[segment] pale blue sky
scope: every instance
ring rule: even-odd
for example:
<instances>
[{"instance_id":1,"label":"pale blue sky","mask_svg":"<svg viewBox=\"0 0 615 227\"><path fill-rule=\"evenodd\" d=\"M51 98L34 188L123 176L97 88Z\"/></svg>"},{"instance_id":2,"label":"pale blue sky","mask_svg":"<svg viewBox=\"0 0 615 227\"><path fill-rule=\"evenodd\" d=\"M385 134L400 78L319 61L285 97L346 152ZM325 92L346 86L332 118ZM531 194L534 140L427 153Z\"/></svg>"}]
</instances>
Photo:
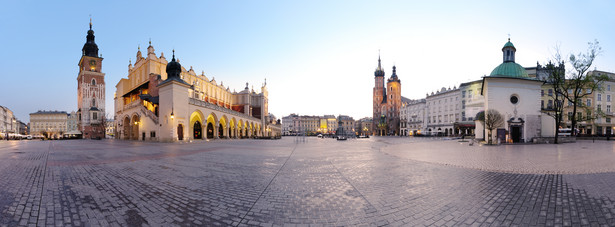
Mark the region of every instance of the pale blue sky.
<instances>
[{"instance_id":1,"label":"pale blue sky","mask_svg":"<svg viewBox=\"0 0 615 227\"><path fill-rule=\"evenodd\" d=\"M588 41L599 40L604 51L594 65L600 70L615 72L615 2L611 1L300 1L163 1L80 1L68 2L46 1L7 1L0 10L0 63L2 83L0 90L0 104L13 110L20 121L29 122L29 114L38 110L77 110L77 68L91 13L97 43L103 56L103 71L106 75L106 103L108 115L113 116L113 96L117 82L126 77L129 58L134 61L138 44L144 51L150 38L157 54L163 51L167 57L174 48L183 66L202 72L233 89L242 90L247 81L257 89L267 77L271 113L279 117L292 113L315 115L344 114L359 118L372 115L373 72L376 66L379 48L387 79L391 73L391 67L396 63L398 75L402 82L402 95L409 98L424 98L426 93L480 78L501 63L501 49L509 35L517 50L517 63L529 67L548 60L555 45L559 43L564 53L585 51Z\"/></svg>"}]
</instances>

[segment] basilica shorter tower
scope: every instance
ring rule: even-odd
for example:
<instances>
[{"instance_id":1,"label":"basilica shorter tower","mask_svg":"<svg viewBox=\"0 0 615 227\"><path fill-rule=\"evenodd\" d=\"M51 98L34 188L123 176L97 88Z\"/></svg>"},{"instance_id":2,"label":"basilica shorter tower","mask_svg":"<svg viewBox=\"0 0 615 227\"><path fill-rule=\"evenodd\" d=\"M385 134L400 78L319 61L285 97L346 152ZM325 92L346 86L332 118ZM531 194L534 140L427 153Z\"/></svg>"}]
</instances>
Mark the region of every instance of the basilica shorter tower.
<instances>
[{"instance_id":1,"label":"basilica shorter tower","mask_svg":"<svg viewBox=\"0 0 615 227\"><path fill-rule=\"evenodd\" d=\"M373 124L372 122L373 135L383 136L390 135L397 135L399 131L401 99L401 82L396 73L396 67L393 65L393 72L390 78L387 80L386 87L384 82L385 78L385 73L381 66L381 60L379 55L378 66L374 72L375 78L375 85L373 89Z\"/></svg>"},{"instance_id":2,"label":"basilica shorter tower","mask_svg":"<svg viewBox=\"0 0 615 227\"><path fill-rule=\"evenodd\" d=\"M105 129L104 124L105 120L105 83L104 78L105 74L101 72L102 68L102 62L103 58L98 54L98 47L95 42L95 38L91 20L90 21L90 28L87 33L86 42L82 49L82 55L78 64L79 70L77 79L78 83L78 129L81 131L83 138L90 138L97 139L105 137Z\"/></svg>"}]
</instances>

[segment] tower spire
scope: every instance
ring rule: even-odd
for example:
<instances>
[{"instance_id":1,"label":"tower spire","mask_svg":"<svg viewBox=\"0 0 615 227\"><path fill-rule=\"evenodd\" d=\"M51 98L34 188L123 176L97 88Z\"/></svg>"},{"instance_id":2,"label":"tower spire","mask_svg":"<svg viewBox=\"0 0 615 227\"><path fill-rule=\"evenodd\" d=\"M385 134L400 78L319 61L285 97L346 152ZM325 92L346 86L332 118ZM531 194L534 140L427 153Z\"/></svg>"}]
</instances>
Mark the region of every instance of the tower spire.
<instances>
[{"instance_id":1,"label":"tower spire","mask_svg":"<svg viewBox=\"0 0 615 227\"><path fill-rule=\"evenodd\" d=\"M89 17L90 15L90 20L89 25L91 31L92 29L92 18L90 13Z\"/></svg>"}]
</instances>

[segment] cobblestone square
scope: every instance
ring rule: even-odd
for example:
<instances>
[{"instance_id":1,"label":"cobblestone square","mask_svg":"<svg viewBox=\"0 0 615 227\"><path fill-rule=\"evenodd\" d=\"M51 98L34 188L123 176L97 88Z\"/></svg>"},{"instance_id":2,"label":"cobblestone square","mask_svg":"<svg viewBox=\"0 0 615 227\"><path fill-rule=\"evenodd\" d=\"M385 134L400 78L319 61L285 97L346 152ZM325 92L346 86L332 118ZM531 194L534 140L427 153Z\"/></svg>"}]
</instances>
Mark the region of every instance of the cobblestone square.
<instances>
[{"instance_id":1,"label":"cobblestone square","mask_svg":"<svg viewBox=\"0 0 615 227\"><path fill-rule=\"evenodd\" d=\"M615 145L609 141L580 141L569 144L470 146L466 141L425 138L377 138L341 140L286 137L280 140L222 140L191 142L180 144L137 142L113 140L23 141L0 141L0 226L311 226L601 226L615 226Z\"/></svg>"}]
</instances>

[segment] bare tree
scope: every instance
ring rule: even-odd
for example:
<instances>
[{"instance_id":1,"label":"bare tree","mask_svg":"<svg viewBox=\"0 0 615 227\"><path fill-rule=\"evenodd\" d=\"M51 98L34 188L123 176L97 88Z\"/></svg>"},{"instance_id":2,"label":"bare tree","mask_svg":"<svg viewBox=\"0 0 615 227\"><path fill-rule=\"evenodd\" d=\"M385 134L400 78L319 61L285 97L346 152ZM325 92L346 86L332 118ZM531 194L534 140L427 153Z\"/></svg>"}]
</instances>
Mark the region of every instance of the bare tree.
<instances>
[{"instance_id":1,"label":"bare tree","mask_svg":"<svg viewBox=\"0 0 615 227\"><path fill-rule=\"evenodd\" d=\"M589 75L587 74L596 57L601 53L602 49L599 45L599 43L596 39L594 42L588 42L588 49L586 53L570 54L569 58L569 62L572 66L572 71L568 76L567 80L564 84L562 94L567 101L572 104L571 129L572 135L576 135L576 130L575 130L577 122L576 113L577 115L577 109L586 107L582 101L582 99L601 89L602 83L609 78L605 75Z\"/></svg>"},{"instance_id":2,"label":"bare tree","mask_svg":"<svg viewBox=\"0 0 615 227\"><path fill-rule=\"evenodd\" d=\"M494 109L490 109L486 111L485 116L485 128L489 130L488 137L489 137L488 142L489 144L493 144L492 136L493 132L492 133L493 130L498 128L504 126L504 120L503 116L496 110Z\"/></svg>"},{"instance_id":3,"label":"bare tree","mask_svg":"<svg viewBox=\"0 0 615 227\"><path fill-rule=\"evenodd\" d=\"M555 122L555 134L554 143L558 144L558 139L559 133L558 129L561 127L564 110L564 95L566 82L564 61L562 59L558 46L555 47L556 52L552 60L556 63L560 63L558 67L551 61L544 67L548 75L547 79L545 82L553 91L553 105L546 108L542 112L554 118Z\"/></svg>"}]
</instances>

